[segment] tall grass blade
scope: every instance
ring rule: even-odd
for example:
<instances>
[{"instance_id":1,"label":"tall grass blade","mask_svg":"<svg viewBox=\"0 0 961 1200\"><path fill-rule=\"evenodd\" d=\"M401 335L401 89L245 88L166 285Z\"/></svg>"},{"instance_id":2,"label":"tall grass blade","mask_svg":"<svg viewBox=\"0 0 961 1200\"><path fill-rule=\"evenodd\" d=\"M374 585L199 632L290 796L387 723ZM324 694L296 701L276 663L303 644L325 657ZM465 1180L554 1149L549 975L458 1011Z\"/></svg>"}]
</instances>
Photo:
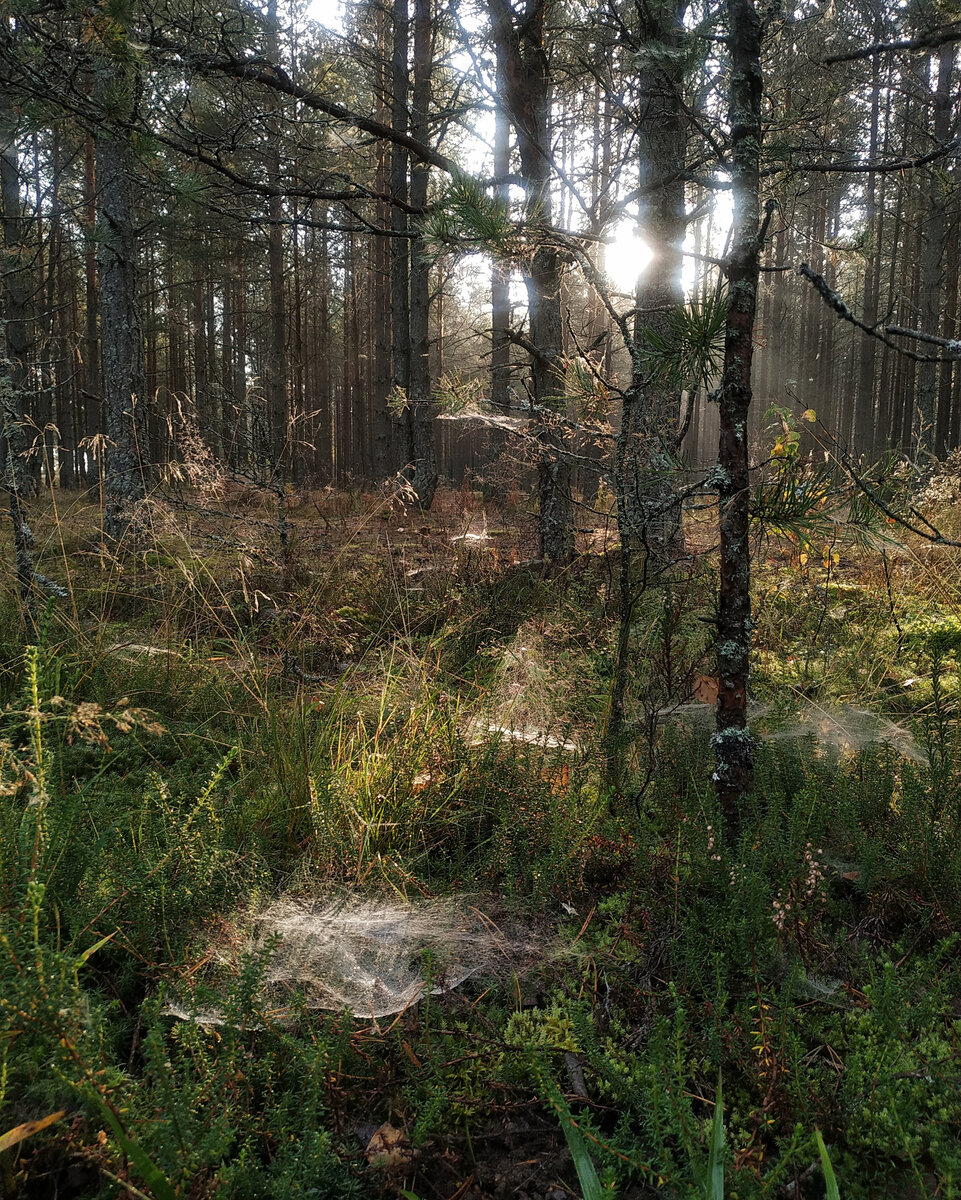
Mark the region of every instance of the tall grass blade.
<instances>
[{"instance_id":1,"label":"tall grass blade","mask_svg":"<svg viewBox=\"0 0 961 1200\"><path fill-rule=\"evenodd\" d=\"M77 960L77 967L84 965L90 958L102 948L119 932L115 930L99 940L87 949L81 953Z\"/></svg>"},{"instance_id":2,"label":"tall grass blade","mask_svg":"<svg viewBox=\"0 0 961 1200\"><path fill-rule=\"evenodd\" d=\"M66 1110L60 1110L43 1118L23 1123L9 1130L0 1137L0 1153L4 1152L29 1137L53 1124L63 1118L66 1114Z\"/></svg>"},{"instance_id":3,"label":"tall grass blade","mask_svg":"<svg viewBox=\"0 0 961 1200\"><path fill-rule=\"evenodd\" d=\"M603 1200L604 1190L582 1134L571 1116L569 1108L559 1090L553 1084L548 1083L549 1098L558 1115L574 1164L582 1192L582 1200Z\"/></svg>"},{"instance_id":4,"label":"tall grass blade","mask_svg":"<svg viewBox=\"0 0 961 1200\"><path fill-rule=\"evenodd\" d=\"M825 1182L826 1200L840 1200L839 1188L832 1164L820 1130L815 1130L815 1136Z\"/></svg>"},{"instance_id":5,"label":"tall grass blade","mask_svg":"<svg viewBox=\"0 0 961 1200\"><path fill-rule=\"evenodd\" d=\"M711 1133L706 1183L706 1200L724 1200L724 1135L722 1090L719 1082Z\"/></svg>"},{"instance_id":6,"label":"tall grass blade","mask_svg":"<svg viewBox=\"0 0 961 1200\"><path fill-rule=\"evenodd\" d=\"M110 1126L118 1143L149 1187L156 1200L178 1200L176 1190L161 1170L153 1161L142 1147L124 1131L118 1119L108 1105L98 1098L98 1103L104 1118Z\"/></svg>"}]
</instances>

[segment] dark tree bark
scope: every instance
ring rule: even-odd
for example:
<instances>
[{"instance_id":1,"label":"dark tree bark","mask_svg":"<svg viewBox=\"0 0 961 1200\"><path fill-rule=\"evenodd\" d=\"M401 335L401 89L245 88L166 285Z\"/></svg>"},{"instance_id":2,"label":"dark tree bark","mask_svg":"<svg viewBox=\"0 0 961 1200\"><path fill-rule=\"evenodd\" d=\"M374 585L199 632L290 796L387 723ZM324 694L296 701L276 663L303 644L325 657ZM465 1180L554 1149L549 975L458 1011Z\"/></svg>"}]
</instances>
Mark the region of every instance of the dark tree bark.
<instances>
[{"instance_id":1,"label":"dark tree bark","mask_svg":"<svg viewBox=\"0 0 961 1200\"><path fill-rule=\"evenodd\" d=\"M393 423L389 406L392 383L391 299L392 295L391 238L375 238L372 252L374 259L374 276L372 294L374 353L372 425L374 478L379 482L385 481L392 476L396 468L393 438ZM379 5L375 11L377 54L375 68L377 84L376 91L377 105L375 116L383 124L390 124L393 64L391 49L391 26L389 8ZM391 186L391 145L380 141L376 148L376 192L382 196L389 195ZM376 224L382 228L391 228L391 206L385 201L378 201L376 208Z\"/></svg>"},{"instance_id":2,"label":"dark tree bark","mask_svg":"<svg viewBox=\"0 0 961 1200\"><path fill-rule=\"evenodd\" d=\"M682 248L686 231L683 168L686 152L682 102L683 70L680 53L685 1L647 5L636 33L639 46L652 43L664 49L641 74L636 86L642 108L636 130L640 203L639 225L653 258L635 284L632 378L623 398L620 428L615 441L614 476L620 544L619 593L619 631L608 727L608 775L619 792L622 772L621 749L630 664L629 655L636 603L654 574L662 573L675 557L681 531L680 512L672 503L679 445L680 388L652 373L644 354L648 331L669 342L670 312L682 303ZM642 555L643 571L636 571L637 555Z\"/></svg>"},{"instance_id":3,"label":"dark tree bark","mask_svg":"<svg viewBox=\"0 0 961 1200\"><path fill-rule=\"evenodd\" d=\"M959 274L961 270L961 216L956 212L949 228L945 264L944 319L943 327L946 338L958 338L959 292ZM938 407L938 430L937 453L942 458L959 444L959 415L954 400L953 380L961 374L961 369L957 363L942 363Z\"/></svg>"},{"instance_id":4,"label":"dark tree bark","mask_svg":"<svg viewBox=\"0 0 961 1200\"><path fill-rule=\"evenodd\" d=\"M12 105L0 92L0 201L2 205L3 243L6 260L3 273L3 290L5 347L11 386L23 403L31 335L29 306L30 280L28 276L29 259L24 241L24 228L20 190L20 167L16 139L16 115Z\"/></svg>"},{"instance_id":5,"label":"dark tree bark","mask_svg":"<svg viewBox=\"0 0 961 1200\"><path fill-rule=\"evenodd\" d=\"M733 192L732 249L725 268L728 284L729 307L720 402L720 429L717 472L720 548L716 657L719 689L713 742L716 763L714 778L730 836L737 836L741 799L753 784L754 744L747 725L747 693L751 639L749 516L750 483L748 421L752 397L753 338L757 301L762 236L759 231L759 163L762 133L761 110L763 77L760 64L762 25L753 0L727 0L728 28L730 54L729 119L731 130L730 168Z\"/></svg>"},{"instance_id":6,"label":"dark tree bark","mask_svg":"<svg viewBox=\"0 0 961 1200\"><path fill-rule=\"evenodd\" d=\"M320 436L316 443L317 453L317 468L323 481L328 484L332 478L334 450L332 427L333 399L333 385L330 363L331 344L329 246L329 235L326 229L321 234L321 260L324 266L316 312L316 346L317 360L316 387Z\"/></svg>"},{"instance_id":7,"label":"dark tree bark","mask_svg":"<svg viewBox=\"0 0 961 1200\"><path fill-rule=\"evenodd\" d=\"M505 86L504 100L517 136L520 164L525 191L525 215L532 247L524 269L528 303L529 339L534 351L531 356L531 397L542 409L564 409L563 332L561 301L561 264L556 246L536 232L552 223L551 185L552 171L550 132L551 94L548 53L544 39L548 0L530 0L517 18L506 0L489 0L496 49ZM574 517L571 491L572 471L559 430L545 417L538 427L537 490L539 506L539 549L542 557L557 564L569 560L574 548Z\"/></svg>"},{"instance_id":8,"label":"dark tree bark","mask_svg":"<svg viewBox=\"0 0 961 1200\"><path fill-rule=\"evenodd\" d=\"M104 53L98 65L96 92L107 118L96 134L97 227L103 387L107 442L104 524L105 535L118 543L128 531L136 506L145 498L147 430L143 343L137 292L137 245L135 218L135 180L134 151L129 132L124 126L135 110L136 68L125 45L117 53Z\"/></svg>"},{"instance_id":9,"label":"dark tree bark","mask_svg":"<svg viewBox=\"0 0 961 1200\"><path fill-rule=\"evenodd\" d=\"M491 403L498 407L507 407L510 402L510 341L509 336L511 315L510 296L510 268L496 257L492 265L491 288L491 324L492 338L491 361ZM495 178L505 180L510 170L510 130L507 115L502 106L498 106L494 115L493 169ZM498 56L497 77L497 93L503 96L505 89L502 56ZM509 198L509 185L505 181L497 186L497 195L505 205Z\"/></svg>"},{"instance_id":10,"label":"dark tree bark","mask_svg":"<svg viewBox=\"0 0 961 1200\"><path fill-rule=\"evenodd\" d=\"M97 213L94 139L90 135L85 139L84 152L83 208L84 216L84 320L83 383L84 388L83 437L87 439L94 437L104 428L102 385L99 338L99 290L97 277L96 234ZM88 447L80 461L82 476L89 487L91 480L91 453Z\"/></svg>"},{"instance_id":11,"label":"dark tree bark","mask_svg":"<svg viewBox=\"0 0 961 1200\"><path fill-rule=\"evenodd\" d=\"M268 198L268 332L264 379L270 434L271 471L283 475L289 467L291 437L286 365L285 261L283 227L284 204L280 191L279 120L279 95L273 102L273 117L268 126L272 141L266 150L265 159L268 181L276 191ZM267 8L267 50L273 61L279 62L279 25L277 0L269 0Z\"/></svg>"},{"instance_id":12,"label":"dark tree bark","mask_svg":"<svg viewBox=\"0 0 961 1200\"><path fill-rule=\"evenodd\" d=\"M875 375L877 355L876 343L869 337L859 349L859 373L853 427L854 450L857 454L873 450L875 441ZM866 324L873 326L878 318L880 269L882 264L880 240L880 212L877 203L877 178L875 172L868 172L865 201L865 219L867 228L875 239L875 245L869 248L865 263L863 290L862 318ZM873 60L870 124L868 138L868 159L873 162L877 160L879 143L880 97L880 74L881 62L879 57ZM879 17L875 23L876 41L879 37L882 25Z\"/></svg>"},{"instance_id":13,"label":"dark tree bark","mask_svg":"<svg viewBox=\"0 0 961 1200\"><path fill-rule=\"evenodd\" d=\"M24 502L34 491L34 483L27 460L31 442L25 427L24 410L26 370L30 336L28 316L20 190L19 156L17 151L15 113L0 94L0 198L2 202L3 246L6 256L3 287L5 346L0 366L0 465L13 533L18 588L29 633L32 628L32 589L34 574L34 541Z\"/></svg>"},{"instance_id":14,"label":"dark tree bark","mask_svg":"<svg viewBox=\"0 0 961 1200\"><path fill-rule=\"evenodd\" d=\"M409 218L404 206L409 203L408 149L396 141L391 147L390 176L390 194L395 203L391 211L391 230L397 235L391 239L391 318L393 395L395 400L408 401L411 381L410 287L410 240L405 236L409 231ZM408 0L393 0L391 75L392 96L391 119L393 130L407 135L409 124L409 72L408 67L410 28Z\"/></svg>"}]
</instances>

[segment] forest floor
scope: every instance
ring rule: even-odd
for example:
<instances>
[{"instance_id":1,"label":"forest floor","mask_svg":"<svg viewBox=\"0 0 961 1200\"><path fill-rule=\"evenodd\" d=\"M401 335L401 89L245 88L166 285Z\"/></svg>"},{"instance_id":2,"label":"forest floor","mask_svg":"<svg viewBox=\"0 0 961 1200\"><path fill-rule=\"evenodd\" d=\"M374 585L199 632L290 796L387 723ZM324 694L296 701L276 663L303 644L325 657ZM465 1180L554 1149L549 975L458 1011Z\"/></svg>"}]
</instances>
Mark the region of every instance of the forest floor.
<instances>
[{"instance_id":1,"label":"forest floor","mask_svg":"<svg viewBox=\"0 0 961 1200\"><path fill-rule=\"evenodd\" d=\"M758 739L757 777L736 840L725 835L711 784L713 533L703 513L689 513L677 561L638 598L633 621L627 732L613 748L606 733L619 619L614 521L592 513L570 568L550 575L536 560L525 497L498 507L471 490L441 492L430 514L406 511L380 496L326 491L276 497L237 490L150 505L136 550L115 559L101 547L97 504L62 494L33 506L42 570L71 593L38 617L27 651L10 567L0 617L5 705L0 734L0 1193L5 1197L401 1196L418 1200L705 1197L756 1198L844 1197L951 1197L961 1191L961 728L959 551L900 538L894 527L855 542L840 527L816 541L757 536L751 717Z\"/></svg>"}]
</instances>

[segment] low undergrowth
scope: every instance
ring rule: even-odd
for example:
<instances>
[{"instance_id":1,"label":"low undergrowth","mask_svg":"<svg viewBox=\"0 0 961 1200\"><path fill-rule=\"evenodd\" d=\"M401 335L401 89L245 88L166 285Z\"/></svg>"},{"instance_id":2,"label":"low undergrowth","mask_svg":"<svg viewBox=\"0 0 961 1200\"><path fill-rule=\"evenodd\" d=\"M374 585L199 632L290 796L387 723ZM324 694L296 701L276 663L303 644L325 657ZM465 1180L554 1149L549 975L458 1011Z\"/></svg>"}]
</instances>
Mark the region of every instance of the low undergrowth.
<instances>
[{"instance_id":1,"label":"low undergrowth","mask_svg":"<svg viewBox=\"0 0 961 1200\"><path fill-rule=\"evenodd\" d=\"M786 562L758 580L759 767L737 846L726 840L710 783L709 708L693 699L707 669L704 606L711 576L696 562L675 585L683 605L654 588L637 608L637 677L626 752L643 782L626 797L610 791L603 742L616 619L609 563L588 559L552 581L502 545L480 557L450 539L475 517L462 511L429 526L358 504L317 566L293 558L270 572L218 549L216 564L168 536L133 568L91 560L74 576L71 613L49 612L25 654L13 604L3 607L0 633L10 650L0 734L0 1175L5 1197L412 1196L418 1197L713 1196L720 1168L734 1200L826 1195L819 1132L843 1197L951 1197L961 1187L961 980L961 809L956 702L956 597L907 549L900 587L890 585L891 561ZM236 950L242 920L282 896L301 903L340 892L409 902L458 895L488 928L536 927L537 962L469 975L460 985L385 1018L321 1011L294 988L279 1009L268 987L271 943ZM888 723L877 734L844 737L842 710L869 708ZM443 977L428 951L421 966L428 984ZM389 568L371 565L385 529Z\"/></svg>"}]
</instances>

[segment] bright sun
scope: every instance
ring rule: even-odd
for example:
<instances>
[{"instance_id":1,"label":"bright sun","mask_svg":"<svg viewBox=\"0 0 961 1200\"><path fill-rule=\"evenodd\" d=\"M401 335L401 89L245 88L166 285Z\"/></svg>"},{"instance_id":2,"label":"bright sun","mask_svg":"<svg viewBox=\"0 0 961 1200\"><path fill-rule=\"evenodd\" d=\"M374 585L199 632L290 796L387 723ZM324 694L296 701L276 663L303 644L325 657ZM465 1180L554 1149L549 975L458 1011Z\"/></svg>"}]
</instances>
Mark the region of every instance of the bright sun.
<instances>
[{"instance_id":1,"label":"bright sun","mask_svg":"<svg viewBox=\"0 0 961 1200\"><path fill-rule=\"evenodd\" d=\"M625 219L614 230L612 242L605 247L605 270L617 291L632 293L639 277L647 266L653 256L652 252L645 242L637 236L635 222Z\"/></svg>"},{"instance_id":2,"label":"bright sun","mask_svg":"<svg viewBox=\"0 0 961 1200\"><path fill-rule=\"evenodd\" d=\"M340 31L343 26L343 12L340 0L310 0L307 9L307 17L331 30Z\"/></svg>"}]
</instances>

